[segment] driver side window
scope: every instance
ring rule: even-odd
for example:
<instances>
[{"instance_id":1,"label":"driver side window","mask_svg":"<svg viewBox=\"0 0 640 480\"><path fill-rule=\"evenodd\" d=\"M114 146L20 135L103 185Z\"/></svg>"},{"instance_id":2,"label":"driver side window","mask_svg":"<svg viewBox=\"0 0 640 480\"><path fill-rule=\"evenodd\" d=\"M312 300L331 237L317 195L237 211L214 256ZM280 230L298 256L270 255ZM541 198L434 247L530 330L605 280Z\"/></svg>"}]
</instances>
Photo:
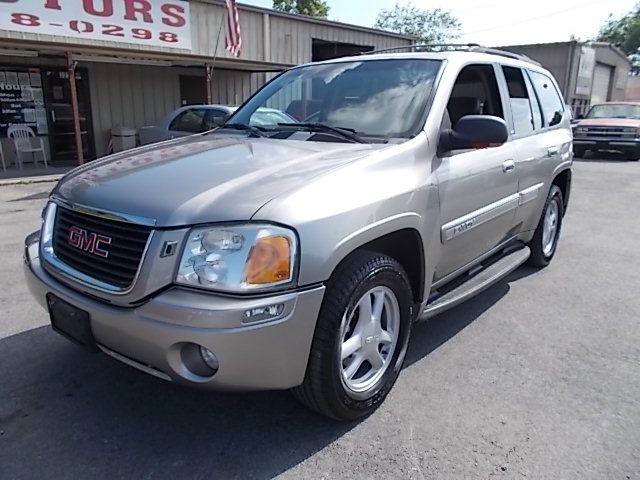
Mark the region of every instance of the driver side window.
<instances>
[{"instance_id":1,"label":"driver side window","mask_svg":"<svg viewBox=\"0 0 640 480\"><path fill-rule=\"evenodd\" d=\"M464 67L459 74L452 91L443 120L443 129L454 128L456 124L464 115L491 115L504 119L504 113L496 75L493 65L487 64L476 64Z\"/></svg>"}]
</instances>

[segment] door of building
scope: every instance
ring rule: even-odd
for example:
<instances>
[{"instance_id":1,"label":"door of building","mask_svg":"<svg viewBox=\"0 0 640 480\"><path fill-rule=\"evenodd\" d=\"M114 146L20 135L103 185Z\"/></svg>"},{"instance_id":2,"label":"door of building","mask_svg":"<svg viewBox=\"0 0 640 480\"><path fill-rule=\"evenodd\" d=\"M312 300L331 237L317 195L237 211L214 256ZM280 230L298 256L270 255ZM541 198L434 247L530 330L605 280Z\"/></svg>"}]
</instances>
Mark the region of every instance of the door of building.
<instances>
[{"instance_id":1,"label":"door of building","mask_svg":"<svg viewBox=\"0 0 640 480\"><path fill-rule=\"evenodd\" d=\"M77 155L74 122L68 71L63 69L48 69L43 71L45 105L47 110L49 129L49 139L52 162L59 164L69 164L77 162ZM82 69L76 69L76 85L78 97L78 106L84 159L86 161L95 159L95 150L93 128L91 118L89 88L87 71Z\"/></svg>"},{"instance_id":2,"label":"door of building","mask_svg":"<svg viewBox=\"0 0 640 480\"><path fill-rule=\"evenodd\" d=\"M180 86L181 106L206 104L207 102L206 81L204 77L185 75L180 75Z\"/></svg>"}]
</instances>

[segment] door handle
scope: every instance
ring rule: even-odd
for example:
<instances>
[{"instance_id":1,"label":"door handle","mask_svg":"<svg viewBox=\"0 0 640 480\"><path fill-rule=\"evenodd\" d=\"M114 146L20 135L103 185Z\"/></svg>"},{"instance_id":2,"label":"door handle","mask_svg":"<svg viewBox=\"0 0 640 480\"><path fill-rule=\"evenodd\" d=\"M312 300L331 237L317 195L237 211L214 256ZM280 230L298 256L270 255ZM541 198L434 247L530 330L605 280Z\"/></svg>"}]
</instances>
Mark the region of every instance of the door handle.
<instances>
[{"instance_id":1,"label":"door handle","mask_svg":"<svg viewBox=\"0 0 640 480\"><path fill-rule=\"evenodd\" d=\"M559 154L559 149L556 147L552 147L548 149L547 153L548 157L554 157Z\"/></svg>"},{"instance_id":2,"label":"door handle","mask_svg":"<svg viewBox=\"0 0 640 480\"><path fill-rule=\"evenodd\" d=\"M502 165L502 169L504 173L508 173L514 171L515 169L515 162L512 160L506 160Z\"/></svg>"},{"instance_id":3,"label":"door handle","mask_svg":"<svg viewBox=\"0 0 640 480\"><path fill-rule=\"evenodd\" d=\"M56 117L55 110L52 109L51 112L52 122L55 123L56 121Z\"/></svg>"}]
</instances>

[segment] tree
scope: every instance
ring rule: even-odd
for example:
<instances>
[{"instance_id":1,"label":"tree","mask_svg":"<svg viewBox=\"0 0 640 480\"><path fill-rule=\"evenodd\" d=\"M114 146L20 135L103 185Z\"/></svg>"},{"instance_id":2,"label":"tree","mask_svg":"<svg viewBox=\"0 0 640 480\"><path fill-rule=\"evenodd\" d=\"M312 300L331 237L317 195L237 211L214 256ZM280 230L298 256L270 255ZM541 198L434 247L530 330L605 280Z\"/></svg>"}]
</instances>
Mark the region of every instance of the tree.
<instances>
[{"instance_id":1,"label":"tree","mask_svg":"<svg viewBox=\"0 0 640 480\"><path fill-rule=\"evenodd\" d=\"M422 10L410 3L406 5L396 4L394 8L390 10L384 9L378 14L375 27L413 37L420 43L427 44L434 44L445 43L460 36L461 24L451 12L439 8L430 10Z\"/></svg>"},{"instance_id":2,"label":"tree","mask_svg":"<svg viewBox=\"0 0 640 480\"><path fill-rule=\"evenodd\" d=\"M601 28L597 40L612 43L616 45L628 55L636 54L640 46L640 4L637 4L634 10L619 18L614 18L611 14Z\"/></svg>"},{"instance_id":3,"label":"tree","mask_svg":"<svg viewBox=\"0 0 640 480\"><path fill-rule=\"evenodd\" d=\"M273 0L273 9L283 11L289 13L305 15L316 17L327 18L329 13L330 8L325 0Z\"/></svg>"}]
</instances>

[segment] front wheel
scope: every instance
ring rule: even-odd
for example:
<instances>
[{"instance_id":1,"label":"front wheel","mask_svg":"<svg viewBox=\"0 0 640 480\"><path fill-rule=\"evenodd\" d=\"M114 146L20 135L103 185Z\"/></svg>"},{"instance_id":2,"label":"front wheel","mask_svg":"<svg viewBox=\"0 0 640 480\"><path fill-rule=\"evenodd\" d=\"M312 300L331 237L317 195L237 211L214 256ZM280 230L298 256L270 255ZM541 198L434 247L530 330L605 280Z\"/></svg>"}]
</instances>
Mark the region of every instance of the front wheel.
<instances>
[{"instance_id":1,"label":"front wheel","mask_svg":"<svg viewBox=\"0 0 640 480\"><path fill-rule=\"evenodd\" d=\"M531 254L528 264L538 267L545 267L551 262L556 251L560 236L564 213L564 205L562 192L558 186L552 185L545 204L541 218L529 246L531 250Z\"/></svg>"},{"instance_id":2,"label":"front wheel","mask_svg":"<svg viewBox=\"0 0 640 480\"><path fill-rule=\"evenodd\" d=\"M353 420L370 414L381 404L397 379L405 358L412 321L412 292L407 276L400 264L388 256L371 252L357 252L340 266L329 281L317 323L304 382L293 391L296 397L308 407L326 416L340 420Z\"/></svg>"}]
</instances>

